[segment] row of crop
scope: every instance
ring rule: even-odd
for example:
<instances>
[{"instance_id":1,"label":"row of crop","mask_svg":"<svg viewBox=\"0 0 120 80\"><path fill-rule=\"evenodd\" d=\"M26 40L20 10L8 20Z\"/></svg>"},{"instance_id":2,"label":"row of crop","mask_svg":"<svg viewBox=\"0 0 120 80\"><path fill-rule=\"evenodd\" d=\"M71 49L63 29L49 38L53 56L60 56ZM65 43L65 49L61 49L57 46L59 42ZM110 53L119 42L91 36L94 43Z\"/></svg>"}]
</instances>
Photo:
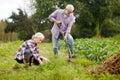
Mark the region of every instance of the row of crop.
<instances>
[{"instance_id":1,"label":"row of crop","mask_svg":"<svg viewBox=\"0 0 120 80\"><path fill-rule=\"evenodd\" d=\"M76 41L75 39L74 48L74 54L78 54L77 55L86 57L91 60L97 63L104 59L108 58L109 57L113 54L119 51L120 49L120 42L114 40L106 39L77 39Z\"/></svg>"}]
</instances>

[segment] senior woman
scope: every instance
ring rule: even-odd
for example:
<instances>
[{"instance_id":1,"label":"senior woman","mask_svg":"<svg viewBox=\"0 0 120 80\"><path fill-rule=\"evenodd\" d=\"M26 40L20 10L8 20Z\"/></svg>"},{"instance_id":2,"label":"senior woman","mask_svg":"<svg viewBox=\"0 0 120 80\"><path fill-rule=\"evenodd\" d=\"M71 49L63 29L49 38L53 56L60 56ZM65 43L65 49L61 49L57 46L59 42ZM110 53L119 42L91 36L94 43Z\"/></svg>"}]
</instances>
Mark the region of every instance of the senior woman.
<instances>
[{"instance_id":1,"label":"senior woman","mask_svg":"<svg viewBox=\"0 0 120 80\"><path fill-rule=\"evenodd\" d=\"M38 47L38 44L42 42L44 38L44 35L42 33L38 32L36 33L34 33L36 34L32 36L32 39L28 40L25 41L20 47L17 51L15 56L15 60L19 63L24 63L25 64L25 68L29 68L27 67L32 64L31 63L32 59L31 61L32 57L33 57L35 61L34 62L36 61L37 64L42 64L44 62L48 62L48 59L40 55Z\"/></svg>"}]
</instances>

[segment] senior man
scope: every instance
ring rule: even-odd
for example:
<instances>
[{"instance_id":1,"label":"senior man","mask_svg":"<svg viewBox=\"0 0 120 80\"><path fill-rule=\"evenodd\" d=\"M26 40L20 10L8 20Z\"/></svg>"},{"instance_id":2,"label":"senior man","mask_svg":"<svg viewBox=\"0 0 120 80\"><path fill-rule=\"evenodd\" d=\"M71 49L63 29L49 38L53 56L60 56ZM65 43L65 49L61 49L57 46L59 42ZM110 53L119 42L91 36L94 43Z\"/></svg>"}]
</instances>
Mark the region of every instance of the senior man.
<instances>
[{"instance_id":1,"label":"senior man","mask_svg":"<svg viewBox=\"0 0 120 80\"><path fill-rule=\"evenodd\" d=\"M58 41L60 36L62 35L64 37L64 41L65 41L68 47L68 54L70 59L72 56L73 50L72 45L73 47L73 38L70 33L71 31L72 26L75 21L75 16L74 18L73 12L74 8L72 4L68 4L65 9L60 9L56 10L52 13L49 15L49 17L50 21L54 22L54 24L51 30L52 34L52 39L53 47L53 51L56 58L58 55Z\"/></svg>"}]
</instances>

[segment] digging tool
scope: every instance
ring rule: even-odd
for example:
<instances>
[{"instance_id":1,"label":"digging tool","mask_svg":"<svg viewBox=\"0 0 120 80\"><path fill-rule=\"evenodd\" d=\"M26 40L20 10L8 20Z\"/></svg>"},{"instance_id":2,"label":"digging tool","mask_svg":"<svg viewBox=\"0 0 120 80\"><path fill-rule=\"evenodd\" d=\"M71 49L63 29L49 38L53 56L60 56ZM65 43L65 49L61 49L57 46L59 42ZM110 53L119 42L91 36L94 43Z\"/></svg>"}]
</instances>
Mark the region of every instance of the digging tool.
<instances>
[{"instance_id":1,"label":"digging tool","mask_svg":"<svg viewBox=\"0 0 120 80\"><path fill-rule=\"evenodd\" d=\"M75 58L77 56L72 56L72 53L68 44L67 45L67 40L65 40L65 42L67 46L69 54L70 55L69 58ZM57 25L59 29L60 34L61 32L63 39L65 35L62 31L62 23L61 23L57 24ZM77 14L76 16L75 14L74 21L75 23L75 19L79 17L79 14Z\"/></svg>"},{"instance_id":2,"label":"digging tool","mask_svg":"<svg viewBox=\"0 0 120 80\"><path fill-rule=\"evenodd\" d=\"M58 25L57 23L57 25L59 29L60 34L61 32L63 39L65 35L64 34L62 31L62 27L60 22ZM72 58L72 55L71 57L72 53L70 49L68 44L67 44L67 40L65 40L65 43L67 46L69 54L70 54L69 58Z\"/></svg>"}]
</instances>

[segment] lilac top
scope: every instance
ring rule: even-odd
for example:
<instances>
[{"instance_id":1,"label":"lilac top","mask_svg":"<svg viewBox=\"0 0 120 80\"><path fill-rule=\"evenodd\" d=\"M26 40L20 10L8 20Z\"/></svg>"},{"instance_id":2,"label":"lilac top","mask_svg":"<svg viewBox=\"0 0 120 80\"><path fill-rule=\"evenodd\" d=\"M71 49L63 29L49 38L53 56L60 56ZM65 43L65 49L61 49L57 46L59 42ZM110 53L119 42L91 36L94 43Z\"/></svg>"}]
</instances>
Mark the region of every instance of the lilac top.
<instances>
[{"instance_id":1,"label":"lilac top","mask_svg":"<svg viewBox=\"0 0 120 80\"><path fill-rule=\"evenodd\" d=\"M52 21L56 20L59 20L63 23L61 24L62 28L61 29L63 33L67 33L65 32L69 33L71 32L71 30L72 26L75 21L75 17L74 17L73 13L71 13L67 16L65 16L64 11L63 9L59 9L55 11L51 14L49 16L50 21L54 22ZM59 34L59 29L56 23L55 22L51 30L53 36L55 36L55 38L58 38Z\"/></svg>"}]
</instances>

